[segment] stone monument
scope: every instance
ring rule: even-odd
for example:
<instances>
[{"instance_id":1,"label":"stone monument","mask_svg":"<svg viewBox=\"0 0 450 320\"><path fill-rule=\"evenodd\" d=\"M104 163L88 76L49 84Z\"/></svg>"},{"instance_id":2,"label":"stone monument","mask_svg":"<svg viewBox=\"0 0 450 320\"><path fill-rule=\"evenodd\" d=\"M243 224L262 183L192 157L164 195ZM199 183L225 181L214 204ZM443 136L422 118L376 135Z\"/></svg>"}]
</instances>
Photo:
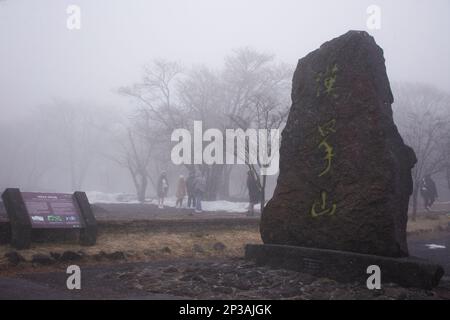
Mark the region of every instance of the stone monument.
<instances>
[{"instance_id":1,"label":"stone monument","mask_svg":"<svg viewBox=\"0 0 450 320\"><path fill-rule=\"evenodd\" d=\"M314 272L319 272L323 265L338 261L341 267L351 260L361 275L365 263L373 263L377 261L376 257L408 257L406 234L408 204L413 186L411 171L416 162L415 152L404 143L393 120L392 108L393 98L386 70L383 51L368 33L360 31L350 31L345 34L325 43L318 49L299 60L292 82L292 104L286 126L283 130L280 151L280 172L273 198L269 201L262 214L260 229L263 242L273 248L247 247L247 256L255 258L270 254L275 259L277 252L301 269L304 259L309 259L307 265L314 265ZM390 264L388 259L380 260L387 270L397 270L400 259ZM432 270L442 276L442 270L438 266ZM343 271L334 268L335 275ZM288 250L292 245L298 249ZM294 259L297 254L303 259ZM327 257L322 262L318 257ZM314 252L307 248L319 249Z\"/></svg>"}]
</instances>

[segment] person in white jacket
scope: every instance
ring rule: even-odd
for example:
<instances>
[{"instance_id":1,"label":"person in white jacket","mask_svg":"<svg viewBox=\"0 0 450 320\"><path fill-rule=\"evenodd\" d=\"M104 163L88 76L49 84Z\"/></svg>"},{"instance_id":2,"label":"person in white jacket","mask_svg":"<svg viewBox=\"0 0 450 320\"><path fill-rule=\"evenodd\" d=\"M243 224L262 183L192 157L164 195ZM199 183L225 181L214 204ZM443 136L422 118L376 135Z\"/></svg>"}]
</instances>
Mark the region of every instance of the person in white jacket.
<instances>
[{"instance_id":1,"label":"person in white jacket","mask_svg":"<svg viewBox=\"0 0 450 320\"><path fill-rule=\"evenodd\" d=\"M163 207L164 209L164 198L167 196L169 185L166 172L164 171L163 171L160 176L158 180L157 190L158 198L158 207L162 209Z\"/></svg>"}]
</instances>

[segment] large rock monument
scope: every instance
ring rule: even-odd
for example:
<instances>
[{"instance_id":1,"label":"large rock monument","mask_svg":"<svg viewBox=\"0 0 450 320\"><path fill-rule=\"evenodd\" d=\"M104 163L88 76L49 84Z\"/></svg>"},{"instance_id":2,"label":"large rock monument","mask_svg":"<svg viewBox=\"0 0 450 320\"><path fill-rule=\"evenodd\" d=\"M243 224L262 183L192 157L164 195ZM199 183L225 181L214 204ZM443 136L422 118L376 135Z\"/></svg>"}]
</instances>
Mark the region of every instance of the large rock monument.
<instances>
[{"instance_id":1,"label":"large rock monument","mask_svg":"<svg viewBox=\"0 0 450 320\"><path fill-rule=\"evenodd\" d=\"M264 245L250 244L246 246L246 258L260 264L300 271L344 281L366 281L369 268L378 267L382 275L382 281L395 282L405 286L431 288L437 285L444 273L443 267L424 260L408 256L406 233L408 203L413 187L411 171L416 162L415 152L404 143L394 123L391 106L393 100L382 50L367 32L351 31L326 43L299 61L293 80L292 104L286 126L282 134L280 153L280 173L274 195L263 211L260 228Z\"/></svg>"},{"instance_id":2,"label":"large rock monument","mask_svg":"<svg viewBox=\"0 0 450 320\"><path fill-rule=\"evenodd\" d=\"M391 106L393 100L382 50L367 32L351 31L326 43L300 60L293 78L292 105L285 129L282 134L280 153L280 173L274 195L263 212L261 224L261 233L264 243L290 245L347 251L393 257L407 256L406 228L409 197L412 191L411 170L416 162L414 151L404 143L394 123Z\"/></svg>"}]
</instances>

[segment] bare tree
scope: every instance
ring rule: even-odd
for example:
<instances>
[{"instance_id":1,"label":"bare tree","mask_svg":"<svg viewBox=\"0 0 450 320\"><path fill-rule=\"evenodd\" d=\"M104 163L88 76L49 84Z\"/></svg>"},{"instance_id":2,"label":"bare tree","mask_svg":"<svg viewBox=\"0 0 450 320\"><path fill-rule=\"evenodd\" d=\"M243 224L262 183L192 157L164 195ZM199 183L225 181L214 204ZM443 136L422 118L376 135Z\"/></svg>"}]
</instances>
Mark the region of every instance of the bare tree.
<instances>
[{"instance_id":1,"label":"bare tree","mask_svg":"<svg viewBox=\"0 0 450 320\"><path fill-rule=\"evenodd\" d=\"M286 117L289 106L289 93L292 68L284 64L279 64L275 62L274 56L258 52L248 48L241 48L226 57L224 69L218 72L202 67L193 69L182 83L181 97L180 102L192 119L200 119L206 128L219 128L223 133L227 129L240 128L245 130L250 127L264 129L273 129L278 128ZM228 165L209 165L201 169L207 172L207 183L210 194L208 198L215 198L217 191L225 198L229 197L229 185L232 166ZM266 176L261 176L260 187L265 190ZM261 198L265 199L264 191Z\"/></svg>"},{"instance_id":2,"label":"bare tree","mask_svg":"<svg viewBox=\"0 0 450 320\"><path fill-rule=\"evenodd\" d=\"M450 189L450 164L447 164L446 171L446 176L448 188Z\"/></svg>"},{"instance_id":3,"label":"bare tree","mask_svg":"<svg viewBox=\"0 0 450 320\"><path fill-rule=\"evenodd\" d=\"M87 175L88 171L95 157L99 152L100 141L99 123L103 116L99 116L91 105L80 103L75 104L60 100L56 100L52 103L41 106L35 111L38 113L39 124L43 130L52 136L51 142L53 150L53 157L62 156L60 164L65 172L69 172L70 186L71 190L81 190Z\"/></svg>"},{"instance_id":4,"label":"bare tree","mask_svg":"<svg viewBox=\"0 0 450 320\"><path fill-rule=\"evenodd\" d=\"M140 112L146 117L156 122L160 123L161 127L169 132L178 127L182 127L183 119L180 115L177 108L177 99L176 86L182 75L182 70L181 66L174 62L170 62L162 60L155 60L152 64L144 67L143 77L140 82L136 83L131 86L119 88L119 93L132 98L138 102Z\"/></svg>"},{"instance_id":5,"label":"bare tree","mask_svg":"<svg viewBox=\"0 0 450 320\"><path fill-rule=\"evenodd\" d=\"M53 167L57 166L59 158L58 152L56 152L55 147L58 143L57 141L59 137L47 132L47 128L36 124L36 122L31 119L27 119L28 125L25 129L25 135L21 137L22 139L22 143L17 144L16 147L22 159L23 159L22 168L26 173L27 177L23 185L30 190L38 190L45 175L51 171ZM47 156L52 153L51 157Z\"/></svg>"},{"instance_id":6,"label":"bare tree","mask_svg":"<svg viewBox=\"0 0 450 320\"><path fill-rule=\"evenodd\" d=\"M197 66L188 71L185 78L179 84L178 89L180 101L180 112L185 120L184 127L190 130L194 120L200 120L204 130L211 128L216 128L224 132L226 127L226 123L227 119L223 113L225 102L223 85L220 73L202 66ZM205 199L210 200L214 200L219 196L225 199L229 197L229 174L231 167L224 164L203 164L199 165L195 165L197 171L205 175L207 188Z\"/></svg>"},{"instance_id":7,"label":"bare tree","mask_svg":"<svg viewBox=\"0 0 450 320\"><path fill-rule=\"evenodd\" d=\"M177 128L182 128L186 126L186 118L178 103L178 85L183 75L181 66L176 63L163 60L156 60L144 67L143 75L140 81L130 86L122 87L118 90L119 94L129 97L138 104L138 109L129 128L126 141L121 143L122 156L118 163L128 169L133 179L140 201L144 201L149 180L156 189L156 181L151 174L152 169L158 172L167 166L168 159L160 155L171 153L165 152L157 152L157 149L166 149L169 145L171 132Z\"/></svg>"},{"instance_id":8,"label":"bare tree","mask_svg":"<svg viewBox=\"0 0 450 320\"><path fill-rule=\"evenodd\" d=\"M21 148L24 143L23 138L19 134L18 126L14 126L7 122L2 122L5 120L1 118L0 133L0 148L2 155L0 158L0 165L2 169L0 172L0 187L3 189L9 187L16 186L20 185L17 180L19 175L17 171L19 168L17 161L18 161L17 150ZM22 163L20 163L21 170L24 170Z\"/></svg>"},{"instance_id":9,"label":"bare tree","mask_svg":"<svg viewBox=\"0 0 450 320\"><path fill-rule=\"evenodd\" d=\"M232 122L240 128L244 130L251 128L264 129L267 135L264 142L260 141L260 137L256 140L257 148L251 151L246 143L245 154L239 156L245 159L249 159L251 152L258 152L262 146L261 143L267 143L268 154L273 154L276 141L274 141L271 135L271 129L276 129L281 130L286 120L289 111L290 103L289 95L292 72L292 68L284 64L276 64L272 56L263 54L247 49L240 49L234 58L229 58L227 62L229 69L230 67L228 78L233 74L237 76L236 84L231 86L235 93L232 105L232 112L228 115ZM266 193L267 175L262 174L266 165L262 163L260 158L256 156L257 164L248 163L249 170L253 172L253 176L257 178L257 183L261 192L261 210L263 210L266 200Z\"/></svg>"},{"instance_id":10,"label":"bare tree","mask_svg":"<svg viewBox=\"0 0 450 320\"><path fill-rule=\"evenodd\" d=\"M448 152L445 147L450 133L450 97L447 93L423 84L402 83L394 86L395 99L394 108L396 119L399 129L407 144L413 148L416 154L418 161L412 172L414 186L412 200L412 219L416 219L419 190L421 181L426 174L435 174L441 172L448 167Z\"/></svg>"},{"instance_id":11,"label":"bare tree","mask_svg":"<svg viewBox=\"0 0 450 320\"><path fill-rule=\"evenodd\" d=\"M447 183L448 188L450 189L450 133L443 142L443 153L446 160L445 163L445 175Z\"/></svg>"},{"instance_id":12,"label":"bare tree","mask_svg":"<svg viewBox=\"0 0 450 320\"><path fill-rule=\"evenodd\" d=\"M121 88L119 92L132 98L140 104L141 117L147 117L160 124L161 128L160 136L165 136L169 142L171 132L177 128L184 128L191 131L194 119L202 121L204 130L211 128L217 128L223 132L227 129L239 128L236 119L242 119L255 125L272 126L268 123L263 123L264 109L271 109L270 114L274 115L274 110L278 108L282 99L280 95L289 99L289 90L285 90L292 74L292 70L285 65L276 63L273 56L261 53L247 48L243 48L236 51L225 59L225 67L221 70L212 70L203 66L196 66L185 72L181 72L181 67L175 63L164 61L157 61L144 69L144 76L140 82L130 87ZM225 199L229 196L229 183L232 166L221 164L206 165L197 165L197 169L207 176L207 190L206 199L215 200L218 194ZM283 107L288 106L283 103Z\"/></svg>"},{"instance_id":13,"label":"bare tree","mask_svg":"<svg viewBox=\"0 0 450 320\"><path fill-rule=\"evenodd\" d=\"M161 131L160 124L151 119L150 114L138 109L136 114L125 121L117 121L115 127L111 130L110 134L116 146L112 151L114 152L103 155L127 170L133 182L135 188L138 201L145 202L148 188L150 184L156 189L156 184L157 180L154 173L167 168L169 150L167 150L167 139L158 133Z\"/></svg>"}]
</instances>

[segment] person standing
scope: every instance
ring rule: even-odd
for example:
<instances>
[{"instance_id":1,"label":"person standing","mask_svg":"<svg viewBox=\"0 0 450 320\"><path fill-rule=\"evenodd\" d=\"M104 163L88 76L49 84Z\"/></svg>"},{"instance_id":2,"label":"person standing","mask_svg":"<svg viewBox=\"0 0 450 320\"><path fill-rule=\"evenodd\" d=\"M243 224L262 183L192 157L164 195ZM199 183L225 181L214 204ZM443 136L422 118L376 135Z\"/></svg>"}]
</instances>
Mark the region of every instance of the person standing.
<instances>
[{"instance_id":1,"label":"person standing","mask_svg":"<svg viewBox=\"0 0 450 320\"><path fill-rule=\"evenodd\" d=\"M260 202L260 192L258 184L255 177L251 170L249 170L247 174L247 184L249 199L249 207L248 214L251 216L255 215L254 214L254 205Z\"/></svg>"},{"instance_id":2,"label":"person standing","mask_svg":"<svg viewBox=\"0 0 450 320\"><path fill-rule=\"evenodd\" d=\"M202 211L202 201L204 194L206 191L206 178L204 175L200 175L195 178L194 182L195 208L195 212L197 213L201 213Z\"/></svg>"},{"instance_id":3,"label":"person standing","mask_svg":"<svg viewBox=\"0 0 450 320\"><path fill-rule=\"evenodd\" d=\"M435 183L429 174L427 174L423 179L421 185L421 194L423 198L424 202L424 206L427 211L430 211L433 204L435 200L438 196L436 185Z\"/></svg>"},{"instance_id":4,"label":"person standing","mask_svg":"<svg viewBox=\"0 0 450 320\"><path fill-rule=\"evenodd\" d=\"M163 171L160 176L158 180L157 188L158 202L158 206L160 209L164 208L164 199L167 195L169 187L169 185L166 172L164 171Z\"/></svg>"},{"instance_id":5,"label":"person standing","mask_svg":"<svg viewBox=\"0 0 450 320\"><path fill-rule=\"evenodd\" d=\"M178 182L176 196L177 200L176 201L176 207L182 208L182 206L183 200L186 194L186 183L185 179L183 175L180 175Z\"/></svg>"},{"instance_id":6,"label":"person standing","mask_svg":"<svg viewBox=\"0 0 450 320\"><path fill-rule=\"evenodd\" d=\"M195 206L195 188L194 184L195 180L195 170L191 170L188 177L186 180L186 189L188 198L187 201L187 207L190 208L192 207L193 209Z\"/></svg>"}]
</instances>

